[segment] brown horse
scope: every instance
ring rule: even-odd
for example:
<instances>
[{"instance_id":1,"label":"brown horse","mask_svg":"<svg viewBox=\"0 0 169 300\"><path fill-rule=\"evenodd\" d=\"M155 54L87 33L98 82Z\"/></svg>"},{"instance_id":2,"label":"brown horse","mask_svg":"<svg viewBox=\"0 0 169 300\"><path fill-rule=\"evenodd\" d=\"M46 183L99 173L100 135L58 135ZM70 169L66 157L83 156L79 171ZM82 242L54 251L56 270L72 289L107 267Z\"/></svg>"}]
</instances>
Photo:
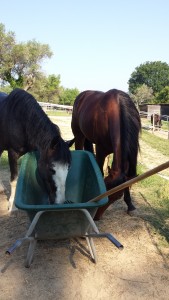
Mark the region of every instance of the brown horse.
<instances>
[{"instance_id":1,"label":"brown horse","mask_svg":"<svg viewBox=\"0 0 169 300\"><path fill-rule=\"evenodd\" d=\"M161 118L159 114L152 114L151 117L151 125L156 127L161 128L162 124Z\"/></svg>"},{"instance_id":2,"label":"brown horse","mask_svg":"<svg viewBox=\"0 0 169 300\"><path fill-rule=\"evenodd\" d=\"M109 174L105 179L106 188L109 189L120 184L128 179L136 176L137 157L139 148L139 133L141 129L141 124L139 114L134 104L129 95L120 90L112 89L107 92L93 91L85 91L79 94L75 100L73 108L71 127L72 127L72 131L75 137L75 149L84 149L93 152L93 144L96 144L96 160L103 174L103 166L106 155L113 153L113 160L111 168L109 170ZM97 211L96 219L100 219L100 218L107 207L118 198L123 195L123 191L122 193L110 196L108 205L101 208ZM131 198L129 188L124 189L124 200L128 207L128 212L134 210L135 208L131 201Z\"/></svg>"}]
</instances>

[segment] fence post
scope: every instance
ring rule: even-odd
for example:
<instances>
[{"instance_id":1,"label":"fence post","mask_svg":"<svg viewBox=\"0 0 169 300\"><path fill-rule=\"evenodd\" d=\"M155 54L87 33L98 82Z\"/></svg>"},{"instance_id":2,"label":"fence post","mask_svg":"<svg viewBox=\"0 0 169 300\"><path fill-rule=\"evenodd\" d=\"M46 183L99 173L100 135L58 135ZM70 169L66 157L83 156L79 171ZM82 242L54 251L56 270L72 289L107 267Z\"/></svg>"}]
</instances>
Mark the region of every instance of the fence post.
<instances>
[{"instance_id":1,"label":"fence post","mask_svg":"<svg viewBox=\"0 0 169 300\"><path fill-rule=\"evenodd\" d=\"M155 130L155 114L153 112L153 134Z\"/></svg>"}]
</instances>

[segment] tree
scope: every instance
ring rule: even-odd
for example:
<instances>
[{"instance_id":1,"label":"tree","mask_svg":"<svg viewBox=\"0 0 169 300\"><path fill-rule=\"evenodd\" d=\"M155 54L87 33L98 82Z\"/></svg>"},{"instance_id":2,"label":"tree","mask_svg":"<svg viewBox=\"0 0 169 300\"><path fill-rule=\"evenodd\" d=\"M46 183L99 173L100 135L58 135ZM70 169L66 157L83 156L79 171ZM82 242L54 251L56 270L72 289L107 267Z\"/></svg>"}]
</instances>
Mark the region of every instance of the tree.
<instances>
[{"instance_id":1,"label":"tree","mask_svg":"<svg viewBox=\"0 0 169 300\"><path fill-rule=\"evenodd\" d=\"M161 91L165 86L169 86L169 66L167 63L159 61L154 61L156 62L147 62L144 64L142 64L138 67L135 70L131 75L131 77L128 82L129 86L129 92L133 94L135 94L137 88L144 84L153 89L154 94Z\"/></svg>"},{"instance_id":2,"label":"tree","mask_svg":"<svg viewBox=\"0 0 169 300\"><path fill-rule=\"evenodd\" d=\"M77 88L71 89L65 88L67 89L62 88L62 91L60 96L59 103L65 105L73 105L75 100L75 99L80 92L79 91Z\"/></svg>"},{"instance_id":3,"label":"tree","mask_svg":"<svg viewBox=\"0 0 169 300\"><path fill-rule=\"evenodd\" d=\"M139 110L139 106L140 104L151 103L153 101L154 97L153 93L153 89L144 84L142 85L137 88L136 87L135 93L130 95L133 101L136 105Z\"/></svg>"},{"instance_id":4,"label":"tree","mask_svg":"<svg viewBox=\"0 0 169 300\"><path fill-rule=\"evenodd\" d=\"M48 80L46 86L46 91L47 95L46 95L48 99L48 102L57 103L59 102L60 88L60 75L56 76L53 74L54 75L49 75Z\"/></svg>"},{"instance_id":5,"label":"tree","mask_svg":"<svg viewBox=\"0 0 169 300\"><path fill-rule=\"evenodd\" d=\"M167 86L163 89L156 95L155 99L155 103L169 103L169 86Z\"/></svg>"},{"instance_id":6,"label":"tree","mask_svg":"<svg viewBox=\"0 0 169 300\"><path fill-rule=\"evenodd\" d=\"M43 60L52 56L52 52L47 44L41 44L33 40L26 43L19 43L17 44L14 33L10 31L6 33L5 26L0 22L0 80L3 85L8 84L13 88L19 87L28 90L33 86L35 80L38 76L39 72L41 72L41 64Z\"/></svg>"},{"instance_id":7,"label":"tree","mask_svg":"<svg viewBox=\"0 0 169 300\"><path fill-rule=\"evenodd\" d=\"M47 78L43 73L39 73L37 78L33 86L31 87L30 92L38 101L45 102L58 103L59 101L59 96L61 92L60 81L60 75L56 76L57 75L49 75Z\"/></svg>"}]
</instances>

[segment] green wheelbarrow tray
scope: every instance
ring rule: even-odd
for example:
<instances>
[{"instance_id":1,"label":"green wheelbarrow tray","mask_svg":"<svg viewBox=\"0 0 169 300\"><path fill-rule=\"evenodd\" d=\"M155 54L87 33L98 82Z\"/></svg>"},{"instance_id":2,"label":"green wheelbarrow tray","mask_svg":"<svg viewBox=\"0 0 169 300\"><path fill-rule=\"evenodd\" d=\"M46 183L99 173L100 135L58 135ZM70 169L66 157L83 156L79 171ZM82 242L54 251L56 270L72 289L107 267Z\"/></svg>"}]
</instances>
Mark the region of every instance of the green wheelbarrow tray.
<instances>
[{"instance_id":1,"label":"green wheelbarrow tray","mask_svg":"<svg viewBox=\"0 0 169 300\"><path fill-rule=\"evenodd\" d=\"M29 266L31 262L35 245L37 240L48 239L62 239L74 237L86 237L91 255L94 261L96 261L96 256L92 239L92 237L106 237L119 248L123 247L110 233L100 234L98 229L93 219L99 206L105 206L108 202L108 198L107 196L96 202L87 202L90 200L106 192L106 189L103 177L94 157L89 151L77 150L75 151L71 151L72 161L68 174L66 182L65 199L65 204L49 204L48 195L43 182L38 173L37 168L37 164L39 157L39 153L35 152L27 153L22 159L16 188L15 199L15 206L20 209L26 211L29 217L31 224L24 238L17 240L14 246L7 250L7 253L10 254L26 240L30 241L26 266Z\"/></svg>"}]
</instances>

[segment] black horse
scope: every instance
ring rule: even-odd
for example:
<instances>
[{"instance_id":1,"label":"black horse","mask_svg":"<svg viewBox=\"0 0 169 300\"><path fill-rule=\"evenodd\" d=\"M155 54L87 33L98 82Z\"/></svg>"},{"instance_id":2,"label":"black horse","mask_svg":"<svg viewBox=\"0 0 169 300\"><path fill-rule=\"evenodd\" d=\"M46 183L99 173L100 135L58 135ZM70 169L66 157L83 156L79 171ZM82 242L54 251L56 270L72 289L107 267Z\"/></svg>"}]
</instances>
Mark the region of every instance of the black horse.
<instances>
[{"instance_id":1,"label":"black horse","mask_svg":"<svg viewBox=\"0 0 169 300\"><path fill-rule=\"evenodd\" d=\"M84 149L93 152L92 143L96 145L96 159L103 174L103 166L106 155L113 153L113 160L111 168L109 168L109 174L105 179L105 183L108 190L126 180L136 176L137 157L139 146L139 135L141 128L141 124L139 114L134 104L129 95L120 90L112 89L107 92L93 91L85 91L79 94L75 100L73 108L72 119L72 131L75 137L75 149ZM108 206L122 195L122 193L109 196L109 202L106 206L99 208L94 219L100 219L103 213ZM124 200L128 207L128 211L134 210L135 208L131 201L129 188L124 189Z\"/></svg>"},{"instance_id":2,"label":"black horse","mask_svg":"<svg viewBox=\"0 0 169 300\"><path fill-rule=\"evenodd\" d=\"M33 96L27 92L21 89L15 89L8 95L0 92L0 157L4 150L8 150L8 157L11 175L11 183L17 180L18 173L17 160L24 154L31 151L38 150L40 154L40 157L38 163L38 171L46 186L47 191L49 195L49 203L63 203L65 200L65 183L69 167L71 163L71 154L69 148L73 143L73 140L66 142L62 139L59 127L52 123ZM12 198L10 196L9 205L9 211L13 210L14 207Z\"/></svg>"}]
</instances>

